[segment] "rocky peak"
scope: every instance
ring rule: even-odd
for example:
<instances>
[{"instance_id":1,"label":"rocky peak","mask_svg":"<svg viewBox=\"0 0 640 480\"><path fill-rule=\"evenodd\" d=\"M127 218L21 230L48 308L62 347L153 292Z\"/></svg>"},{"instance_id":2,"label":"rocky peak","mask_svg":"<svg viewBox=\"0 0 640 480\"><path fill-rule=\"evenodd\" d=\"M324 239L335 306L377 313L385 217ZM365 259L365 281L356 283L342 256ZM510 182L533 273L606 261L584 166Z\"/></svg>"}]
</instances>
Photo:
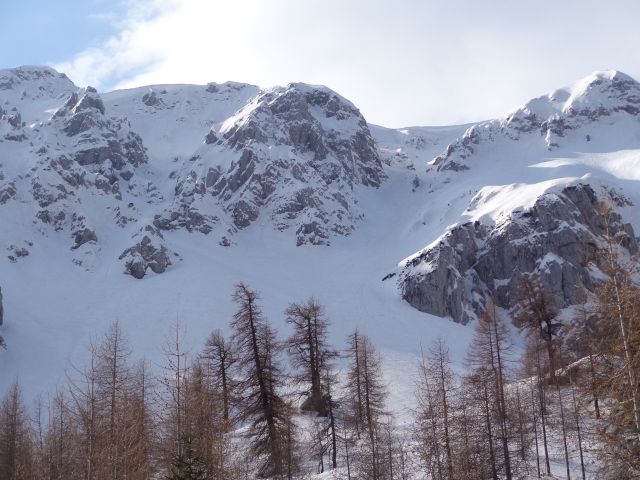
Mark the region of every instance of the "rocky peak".
<instances>
[{"instance_id":1,"label":"rocky peak","mask_svg":"<svg viewBox=\"0 0 640 480\"><path fill-rule=\"evenodd\" d=\"M640 103L640 84L631 77L619 71L610 70L595 72L576 83L567 89L561 89L548 96L549 101L561 105L561 111L573 115L592 115L602 110L615 111L621 110L634 115L638 114Z\"/></svg>"},{"instance_id":2,"label":"rocky peak","mask_svg":"<svg viewBox=\"0 0 640 480\"><path fill-rule=\"evenodd\" d=\"M53 128L59 128L70 138L63 141L67 146L66 150L79 165L91 165L102 164L108 160L110 167L116 170L121 170L129 166L136 167L147 161L146 150L139 135L132 131L128 122L124 119L109 118L105 116L105 106L100 96L94 88L88 87L72 93L64 104L56 112L48 125Z\"/></svg>"},{"instance_id":3,"label":"rocky peak","mask_svg":"<svg viewBox=\"0 0 640 480\"><path fill-rule=\"evenodd\" d=\"M77 102L71 108L71 113L76 114L81 111L85 110L94 109L105 115L105 106L96 89L89 86L88 87L81 89L75 97L78 98Z\"/></svg>"},{"instance_id":4,"label":"rocky peak","mask_svg":"<svg viewBox=\"0 0 640 480\"><path fill-rule=\"evenodd\" d=\"M503 118L480 123L469 128L464 135L448 146L446 150L434 159L434 164L438 166L438 170L449 170L458 171L470 168L466 159L484 147L502 141L517 141L526 136L533 136L538 138L540 146L548 150L553 150L565 145L570 137L573 143L587 143L591 141L591 130L601 119L622 116L640 124L640 84L629 76L614 70L593 73L572 85L534 99L515 111ZM625 124L619 129L629 129Z\"/></svg>"},{"instance_id":5,"label":"rocky peak","mask_svg":"<svg viewBox=\"0 0 640 480\"><path fill-rule=\"evenodd\" d=\"M54 69L46 66L22 66L16 68L0 70L0 91L11 91L19 93L19 98L33 100L45 97L52 98L58 98L62 95L66 95L78 89L69 78L64 74L58 72Z\"/></svg>"},{"instance_id":6,"label":"rocky peak","mask_svg":"<svg viewBox=\"0 0 640 480\"><path fill-rule=\"evenodd\" d=\"M332 235L347 235L355 228L355 224L361 217L354 194L354 187L358 185L378 187L384 177L381 161L366 121L353 105L329 89L301 84L292 84L263 91L218 127L214 126L205 137L203 145L186 165L176 188L177 200L171 210L156 219L156 224L163 228L175 228L182 225L208 234L220 220L231 226L223 235L248 227L262 215L268 215L277 230L296 229L297 244L328 244ZM205 208L207 196L215 198L221 209ZM221 218L222 211L228 215L227 220Z\"/></svg>"},{"instance_id":7,"label":"rocky peak","mask_svg":"<svg viewBox=\"0 0 640 480\"><path fill-rule=\"evenodd\" d=\"M292 83L285 87L277 87L267 91L255 99L222 126L220 132L229 146L238 150L246 147L251 143L262 143L273 142L293 148L298 155L311 154L315 162L322 162L330 153L337 159L353 178L354 183L372 186L379 186L381 179L381 164L374 141L364 118L353 104L326 87L312 86L300 83Z\"/></svg>"}]
</instances>

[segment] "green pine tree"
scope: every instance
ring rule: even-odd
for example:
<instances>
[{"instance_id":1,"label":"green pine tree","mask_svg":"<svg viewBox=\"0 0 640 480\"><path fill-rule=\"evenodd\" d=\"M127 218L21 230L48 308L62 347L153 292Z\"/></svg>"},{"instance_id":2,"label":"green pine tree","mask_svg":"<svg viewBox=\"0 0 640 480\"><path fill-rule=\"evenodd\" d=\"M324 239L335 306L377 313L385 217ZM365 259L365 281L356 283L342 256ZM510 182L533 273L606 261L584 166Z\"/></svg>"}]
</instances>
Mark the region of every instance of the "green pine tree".
<instances>
[{"instance_id":1,"label":"green pine tree","mask_svg":"<svg viewBox=\"0 0 640 480\"><path fill-rule=\"evenodd\" d=\"M190 443L186 444L185 453L177 457L174 461L170 469L170 474L165 478L168 480L207 480L207 468L205 462L192 450Z\"/></svg>"}]
</instances>

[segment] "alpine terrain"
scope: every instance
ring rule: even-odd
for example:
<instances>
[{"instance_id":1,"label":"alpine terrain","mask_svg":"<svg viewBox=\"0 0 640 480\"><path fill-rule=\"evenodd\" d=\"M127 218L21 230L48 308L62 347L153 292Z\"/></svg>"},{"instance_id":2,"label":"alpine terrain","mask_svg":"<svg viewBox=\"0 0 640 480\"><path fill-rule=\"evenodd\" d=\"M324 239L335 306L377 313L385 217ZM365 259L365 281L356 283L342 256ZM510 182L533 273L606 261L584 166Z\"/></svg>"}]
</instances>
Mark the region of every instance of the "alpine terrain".
<instances>
[{"instance_id":1,"label":"alpine terrain","mask_svg":"<svg viewBox=\"0 0 640 480\"><path fill-rule=\"evenodd\" d=\"M389 388L391 410L402 418L415 403L412 395L420 352L441 336L448 344L454 370L462 372L478 320L496 308L505 316L521 314L521 278L538 278L567 328L563 346L580 350L579 332L587 327L573 315L607 277L610 264L602 252L614 244L617 258L627 262L639 255L640 207L640 83L619 71L600 71L528 102L503 117L465 126L391 128L369 124L355 105L327 87L297 83L265 89L250 84L158 85L108 92L74 84L65 74L39 65L0 70L0 335L7 347L0 350L0 393L5 394L17 377L27 401L52 391L89 357L87 345L117 319L136 355L159 364L163 346L177 320L184 329L186 348L195 356L214 327L226 331L237 307L229 298L240 281L259 291L265 316L286 335L290 328L285 312L290 302L316 297L331 320L330 342L341 347L354 328L367 335L384 356L382 371ZM515 325L508 325L517 352L524 350L523 336ZM564 464L557 460L553 471L563 472Z\"/></svg>"}]
</instances>

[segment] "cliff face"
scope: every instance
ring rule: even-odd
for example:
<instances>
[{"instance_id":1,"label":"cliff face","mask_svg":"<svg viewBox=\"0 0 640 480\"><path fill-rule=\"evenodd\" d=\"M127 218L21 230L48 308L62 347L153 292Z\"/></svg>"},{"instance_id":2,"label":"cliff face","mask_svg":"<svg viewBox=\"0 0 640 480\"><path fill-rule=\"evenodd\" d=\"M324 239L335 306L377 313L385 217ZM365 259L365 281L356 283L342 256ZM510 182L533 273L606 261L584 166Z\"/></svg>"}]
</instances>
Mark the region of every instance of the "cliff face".
<instances>
[{"instance_id":1,"label":"cliff face","mask_svg":"<svg viewBox=\"0 0 640 480\"><path fill-rule=\"evenodd\" d=\"M399 285L404 299L420 311L451 318L456 322L466 324L482 311L488 299L494 297L497 305L508 309L514 307L517 301L518 275L538 275L548 287L558 307L564 307L576 304L584 299L584 289L592 291L598 278L602 276L598 250L606 246L607 235L611 236L625 255L636 255L639 249L633 228L629 223L623 223L618 213L603 214L600 200L590 185L578 184L541 195L531 208L517 212L495 225L485 225L478 221L467 223L453 227L433 245L406 261L399 276Z\"/></svg>"},{"instance_id":2,"label":"cliff face","mask_svg":"<svg viewBox=\"0 0 640 480\"><path fill-rule=\"evenodd\" d=\"M207 233L217 229L228 236L248 227L259 219L270 224L278 231L294 230L297 246L305 244L330 245L331 237L349 235L363 217L354 194L354 186L379 187L385 177L376 146L364 118L352 104L327 88L292 83L286 87L278 87L259 94L232 116L208 132L202 145L178 174L175 200L168 210L157 216L154 223L161 229L170 230L182 227ZM212 201L219 208L211 209Z\"/></svg>"}]
</instances>

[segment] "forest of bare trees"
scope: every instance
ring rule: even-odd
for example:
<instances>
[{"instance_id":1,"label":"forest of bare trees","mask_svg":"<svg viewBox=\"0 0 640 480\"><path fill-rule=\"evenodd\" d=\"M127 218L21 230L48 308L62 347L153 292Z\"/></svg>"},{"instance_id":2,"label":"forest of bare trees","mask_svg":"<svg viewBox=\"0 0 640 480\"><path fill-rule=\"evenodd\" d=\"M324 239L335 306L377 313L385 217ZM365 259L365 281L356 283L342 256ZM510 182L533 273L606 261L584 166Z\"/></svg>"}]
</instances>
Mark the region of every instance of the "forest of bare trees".
<instances>
[{"instance_id":1,"label":"forest of bare trees","mask_svg":"<svg viewBox=\"0 0 640 480\"><path fill-rule=\"evenodd\" d=\"M357 329L347 336L341 349L330 343L331 321L316 298L291 303L282 314L290 334L282 339L262 310L261 294L242 282L235 286L231 298L237 309L226 330L214 329L199 352L190 351L184 344L184 326L176 323L162 346L163 364L153 366L133 354L123 327L115 321L101 336L88 343L85 365L69 365L64 383L27 406L17 379L0 404L0 480L93 480L307 478L325 472L323 478L363 480L423 479L450 480L544 478L640 479L640 290L634 281L635 271L618 260L613 242L602 254L607 276L570 318L563 317L539 277L521 277L518 304L512 316L489 302L474 326L473 338L462 367L451 360L446 339L424 339L420 362L415 367L415 395L412 412L400 412L389 400L389 382L382 357L369 336ZM520 329L524 345L512 345L515 329Z\"/></svg>"}]
</instances>

